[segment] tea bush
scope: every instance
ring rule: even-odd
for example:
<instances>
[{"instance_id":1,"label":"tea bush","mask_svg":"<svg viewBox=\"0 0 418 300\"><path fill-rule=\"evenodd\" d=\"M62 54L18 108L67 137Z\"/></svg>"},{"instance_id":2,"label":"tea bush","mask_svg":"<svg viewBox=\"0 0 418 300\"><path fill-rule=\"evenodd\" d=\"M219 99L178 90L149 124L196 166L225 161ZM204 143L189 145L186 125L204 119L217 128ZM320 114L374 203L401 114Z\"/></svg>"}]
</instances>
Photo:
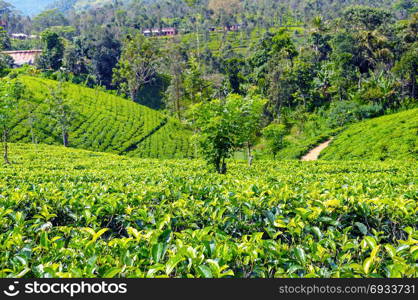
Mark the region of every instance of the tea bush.
<instances>
[{"instance_id":1,"label":"tea bush","mask_svg":"<svg viewBox=\"0 0 418 300\"><path fill-rule=\"evenodd\" d=\"M417 229L418 165L417 161L401 162L324 161L310 162L288 161L256 161L251 169L243 162L231 162L228 175L211 174L200 160L168 160L142 159L43 145L11 144L11 166L0 166L0 277L201 277L205 278L236 277L418 277L418 233Z\"/></svg>"}]
</instances>

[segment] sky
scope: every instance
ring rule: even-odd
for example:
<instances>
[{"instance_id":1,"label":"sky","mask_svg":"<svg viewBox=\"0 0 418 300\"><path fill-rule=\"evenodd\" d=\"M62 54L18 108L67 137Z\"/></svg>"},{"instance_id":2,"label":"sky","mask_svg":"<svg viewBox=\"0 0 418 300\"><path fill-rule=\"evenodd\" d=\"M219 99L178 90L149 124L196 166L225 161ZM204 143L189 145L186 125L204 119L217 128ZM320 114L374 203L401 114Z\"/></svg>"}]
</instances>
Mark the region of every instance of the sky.
<instances>
[{"instance_id":1,"label":"sky","mask_svg":"<svg viewBox=\"0 0 418 300\"><path fill-rule=\"evenodd\" d=\"M56 0L4 0L7 2L11 4L18 10L22 12L23 14L32 16L37 14L43 10L50 4L54 2Z\"/></svg>"}]
</instances>

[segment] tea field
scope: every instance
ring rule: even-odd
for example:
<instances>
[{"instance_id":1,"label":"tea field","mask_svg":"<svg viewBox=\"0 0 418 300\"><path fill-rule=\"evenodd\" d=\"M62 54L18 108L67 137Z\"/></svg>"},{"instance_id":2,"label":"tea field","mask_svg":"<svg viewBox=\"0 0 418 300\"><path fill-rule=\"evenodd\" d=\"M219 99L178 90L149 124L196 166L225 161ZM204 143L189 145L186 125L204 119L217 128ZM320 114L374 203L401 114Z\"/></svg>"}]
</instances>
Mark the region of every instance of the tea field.
<instances>
[{"instance_id":1,"label":"tea field","mask_svg":"<svg viewBox=\"0 0 418 300\"><path fill-rule=\"evenodd\" d=\"M380 160L395 159L399 160L412 159L418 159L418 109L413 109L402 112L388 115L357 123L350 126L336 137L332 142L330 146L321 153L321 158L327 160L344 159L359 159Z\"/></svg>"},{"instance_id":2,"label":"tea field","mask_svg":"<svg viewBox=\"0 0 418 300\"><path fill-rule=\"evenodd\" d=\"M166 116L161 113L130 101L98 90L86 88L77 85L66 83L62 88L66 95L66 101L70 109L69 117L70 121L69 140L69 146L89 150L141 157L166 158L179 158L190 157L192 153L189 140L191 133L176 120ZM57 88L58 82L35 77L21 76L20 79L29 92L25 95L25 101L15 118L15 125L11 132L11 140L15 142L31 142L33 138L40 143L58 145L62 143L61 129L56 119L51 115L48 103L52 91Z\"/></svg>"},{"instance_id":3,"label":"tea field","mask_svg":"<svg viewBox=\"0 0 418 300\"><path fill-rule=\"evenodd\" d=\"M197 277L201 278L240 277L418 277L418 233L417 229L418 195L418 165L417 161L403 162L322 161L312 162L286 161L257 161L251 169L243 162L231 162L227 176L210 173L204 162L197 160L163 160L134 158L45 145L11 144L11 166L0 165L0 277Z\"/></svg>"}]
</instances>

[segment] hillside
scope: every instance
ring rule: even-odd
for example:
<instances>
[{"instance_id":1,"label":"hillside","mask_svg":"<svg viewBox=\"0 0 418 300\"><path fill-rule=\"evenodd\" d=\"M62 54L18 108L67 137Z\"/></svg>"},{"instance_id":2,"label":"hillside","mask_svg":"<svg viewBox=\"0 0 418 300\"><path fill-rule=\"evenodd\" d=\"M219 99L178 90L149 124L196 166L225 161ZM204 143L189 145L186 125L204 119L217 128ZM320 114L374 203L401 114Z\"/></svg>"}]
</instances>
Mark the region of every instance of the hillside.
<instances>
[{"instance_id":1,"label":"hillside","mask_svg":"<svg viewBox=\"0 0 418 300\"><path fill-rule=\"evenodd\" d=\"M0 241L4 250L0 252L0 259L3 264L0 277L204 277L266 278L273 275L279 277L417 277L417 248L410 245L416 234L417 189L414 180L418 170L416 162L385 162L321 161L309 163L294 161L256 161L252 168L248 168L245 162L233 162L227 175L210 173L202 160L170 160L140 159L46 145L12 144L10 150L12 165L0 165L0 226L2 230ZM378 259L370 263L370 253L380 250ZM37 267L48 264L54 267Z\"/></svg>"},{"instance_id":2,"label":"hillside","mask_svg":"<svg viewBox=\"0 0 418 300\"><path fill-rule=\"evenodd\" d=\"M328 148L321 153L320 159L331 160L341 160L359 159L378 160L397 159L401 160L408 159L418 159L418 109L414 109L381 117L351 125L334 139Z\"/></svg>"},{"instance_id":3,"label":"hillside","mask_svg":"<svg viewBox=\"0 0 418 300\"><path fill-rule=\"evenodd\" d=\"M190 156L189 138L190 134L176 120L169 118L158 112L130 101L101 91L70 84L64 84L63 92L67 94L68 101L71 111L69 138L69 145L72 147L104 152L134 156L163 158L182 157ZM62 144L61 131L56 119L50 114L50 108L47 103L52 89L57 87L57 82L49 80L26 76L21 78L30 94L25 97L30 100L16 117L16 124L11 133L11 140L15 142L31 142L34 138L38 143L55 144ZM29 114L29 110L34 112Z\"/></svg>"}]
</instances>

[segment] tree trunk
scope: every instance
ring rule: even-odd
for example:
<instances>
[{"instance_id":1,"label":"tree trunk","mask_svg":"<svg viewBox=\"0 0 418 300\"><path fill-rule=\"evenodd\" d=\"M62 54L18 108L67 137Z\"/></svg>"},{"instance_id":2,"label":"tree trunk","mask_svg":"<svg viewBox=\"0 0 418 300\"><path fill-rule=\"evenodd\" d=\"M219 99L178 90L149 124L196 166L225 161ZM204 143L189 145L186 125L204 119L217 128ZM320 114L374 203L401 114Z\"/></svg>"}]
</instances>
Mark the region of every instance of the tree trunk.
<instances>
[{"instance_id":1,"label":"tree trunk","mask_svg":"<svg viewBox=\"0 0 418 300\"><path fill-rule=\"evenodd\" d=\"M198 22L196 18L195 30L196 34L197 48L197 50L196 54L198 63L200 64L200 42L199 35Z\"/></svg>"},{"instance_id":2,"label":"tree trunk","mask_svg":"<svg viewBox=\"0 0 418 300\"><path fill-rule=\"evenodd\" d=\"M62 130L63 146L66 147L68 146L68 133L63 125Z\"/></svg>"},{"instance_id":3,"label":"tree trunk","mask_svg":"<svg viewBox=\"0 0 418 300\"><path fill-rule=\"evenodd\" d=\"M417 97L416 86L416 79L415 81L416 76L415 72L412 72L411 74L411 78L410 80L412 84L411 89L411 96L412 98L416 98Z\"/></svg>"},{"instance_id":4,"label":"tree trunk","mask_svg":"<svg viewBox=\"0 0 418 300\"><path fill-rule=\"evenodd\" d=\"M179 84L180 86L180 81L178 78L176 81L176 109L177 115L179 120L181 120L180 103L180 89Z\"/></svg>"},{"instance_id":5,"label":"tree trunk","mask_svg":"<svg viewBox=\"0 0 418 300\"><path fill-rule=\"evenodd\" d=\"M129 90L129 95L130 93L131 100L135 102L136 97L139 89L136 87L131 87Z\"/></svg>"},{"instance_id":6,"label":"tree trunk","mask_svg":"<svg viewBox=\"0 0 418 300\"><path fill-rule=\"evenodd\" d=\"M31 127L31 139L33 144L37 143L36 142L34 132L33 127Z\"/></svg>"},{"instance_id":7,"label":"tree trunk","mask_svg":"<svg viewBox=\"0 0 418 300\"><path fill-rule=\"evenodd\" d=\"M30 122L30 130L32 143L35 144L36 142L35 136L33 123L34 123L33 119L31 117Z\"/></svg>"},{"instance_id":8,"label":"tree trunk","mask_svg":"<svg viewBox=\"0 0 418 300\"><path fill-rule=\"evenodd\" d=\"M251 146L249 142L247 144L247 152L248 164L251 168L253 161L254 157L252 155L251 150Z\"/></svg>"},{"instance_id":9,"label":"tree trunk","mask_svg":"<svg viewBox=\"0 0 418 300\"><path fill-rule=\"evenodd\" d=\"M221 168L219 173L222 174L226 174L227 172L227 166L225 160L225 158L223 158L222 161Z\"/></svg>"},{"instance_id":10,"label":"tree trunk","mask_svg":"<svg viewBox=\"0 0 418 300\"><path fill-rule=\"evenodd\" d=\"M10 162L8 158L8 134L7 129L4 129L3 132L3 141L4 157L4 163L6 164L10 164Z\"/></svg>"}]
</instances>

